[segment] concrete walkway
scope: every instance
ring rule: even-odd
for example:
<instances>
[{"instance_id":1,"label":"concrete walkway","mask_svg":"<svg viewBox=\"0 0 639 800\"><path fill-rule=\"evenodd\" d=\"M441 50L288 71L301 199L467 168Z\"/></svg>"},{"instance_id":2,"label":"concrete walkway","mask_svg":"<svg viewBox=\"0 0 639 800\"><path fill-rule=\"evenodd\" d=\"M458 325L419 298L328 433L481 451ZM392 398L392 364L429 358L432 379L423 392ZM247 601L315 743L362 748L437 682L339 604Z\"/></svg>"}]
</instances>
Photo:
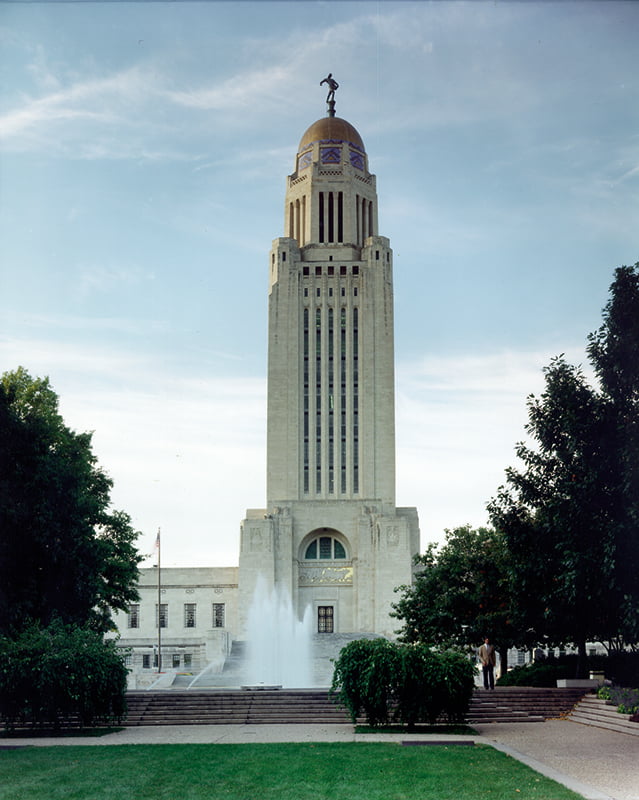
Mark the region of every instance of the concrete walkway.
<instances>
[{"instance_id":1,"label":"concrete walkway","mask_svg":"<svg viewBox=\"0 0 639 800\"><path fill-rule=\"evenodd\" d=\"M519 723L474 725L480 735L458 736L411 734L355 734L352 725L231 725L145 726L130 728L101 737L38 738L34 739L1 739L0 747L85 745L100 746L135 744L178 744L207 743L214 744L271 742L368 741L473 741L493 746L521 761L537 771L568 787L589 800L639 800L639 741L637 737L583 725L566 720L551 720L543 723Z\"/></svg>"}]
</instances>

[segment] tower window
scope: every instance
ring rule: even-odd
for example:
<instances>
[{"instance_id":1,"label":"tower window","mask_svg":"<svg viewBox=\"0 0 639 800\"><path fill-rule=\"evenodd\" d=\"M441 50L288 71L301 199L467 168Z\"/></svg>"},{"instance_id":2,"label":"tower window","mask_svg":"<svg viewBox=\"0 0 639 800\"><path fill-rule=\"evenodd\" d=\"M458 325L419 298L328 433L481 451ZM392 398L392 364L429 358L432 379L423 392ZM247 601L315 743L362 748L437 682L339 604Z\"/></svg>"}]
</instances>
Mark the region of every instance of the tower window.
<instances>
[{"instance_id":1,"label":"tower window","mask_svg":"<svg viewBox=\"0 0 639 800\"><path fill-rule=\"evenodd\" d=\"M316 266L315 271L315 275L317 276L321 276L322 274L322 267L320 266Z\"/></svg>"},{"instance_id":2,"label":"tower window","mask_svg":"<svg viewBox=\"0 0 639 800\"><path fill-rule=\"evenodd\" d=\"M340 275L344 276L347 275L347 267L342 265L341 267L340 265Z\"/></svg>"},{"instance_id":3,"label":"tower window","mask_svg":"<svg viewBox=\"0 0 639 800\"><path fill-rule=\"evenodd\" d=\"M286 262L286 252L282 252L282 261L285 262Z\"/></svg>"}]
</instances>

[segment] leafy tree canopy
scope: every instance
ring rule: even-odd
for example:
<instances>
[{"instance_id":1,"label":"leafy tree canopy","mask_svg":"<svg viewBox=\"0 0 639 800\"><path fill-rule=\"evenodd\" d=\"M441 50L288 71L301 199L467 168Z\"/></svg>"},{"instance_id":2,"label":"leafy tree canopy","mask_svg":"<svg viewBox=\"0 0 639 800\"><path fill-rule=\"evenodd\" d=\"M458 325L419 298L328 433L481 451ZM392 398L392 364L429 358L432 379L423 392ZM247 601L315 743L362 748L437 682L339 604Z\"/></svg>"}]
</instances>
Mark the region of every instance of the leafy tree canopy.
<instances>
[{"instance_id":1,"label":"leafy tree canopy","mask_svg":"<svg viewBox=\"0 0 639 800\"><path fill-rule=\"evenodd\" d=\"M128 514L110 509L111 480L99 466L91 448L91 433L74 433L66 426L58 410L58 398L46 378L32 378L23 367L3 375L0 381L0 633L16 635L31 622L47 625L57 618L68 624L83 625L88 623L99 632L111 627L110 608L125 610L130 601L137 599L137 565L141 559L134 546L138 533L133 530Z\"/></svg>"},{"instance_id":2,"label":"leafy tree canopy","mask_svg":"<svg viewBox=\"0 0 639 800\"><path fill-rule=\"evenodd\" d=\"M412 586L399 587L403 597L394 606L394 615L404 622L399 634L403 641L448 646L478 644L484 636L490 636L505 658L506 650L522 638L514 623L510 587L509 556L503 535L489 528L472 529L469 525L446 531L446 541L440 550L436 543L431 543L424 554L415 558L420 569Z\"/></svg>"},{"instance_id":3,"label":"leafy tree canopy","mask_svg":"<svg viewBox=\"0 0 639 800\"><path fill-rule=\"evenodd\" d=\"M505 538L510 553L514 580L519 589L521 614L539 641L558 644L573 641L584 654L586 640L601 640L616 648L639 642L639 414L639 265L617 268L600 329L589 337L588 355L600 385L591 387L580 367L572 366L560 355L545 369L545 388L540 397L528 397L529 420L526 429L530 443L519 443L515 450L523 466L506 470L507 483L488 506L492 522Z\"/></svg>"}]
</instances>

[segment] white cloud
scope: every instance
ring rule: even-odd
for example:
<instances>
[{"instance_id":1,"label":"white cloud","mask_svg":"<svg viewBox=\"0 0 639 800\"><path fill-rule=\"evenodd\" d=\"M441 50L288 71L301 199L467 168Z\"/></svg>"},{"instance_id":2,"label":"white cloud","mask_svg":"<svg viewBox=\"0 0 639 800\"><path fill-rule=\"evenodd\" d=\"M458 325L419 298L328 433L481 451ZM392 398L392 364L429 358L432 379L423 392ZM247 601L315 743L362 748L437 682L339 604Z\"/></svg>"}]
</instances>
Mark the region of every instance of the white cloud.
<instances>
[{"instance_id":1,"label":"white cloud","mask_svg":"<svg viewBox=\"0 0 639 800\"><path fill-rule=\"evenodd\" d=\"M527 421L526 399L529 394L542 392L544 384L542 368L548 365L555 353L524 351L503 351L482 356L428 357L420 361L398 364L397 417L397 499L399 505L416 505L419 510L423 549L429 541L442 541L444 530L468 523L477 526L488 524L486 505L505 481L505 468L516 464L515 443L526 439L524 427ZM584 351L575 349L565 353L568 363L581 363Z\"/></svg>"},{"instance_id":2,"label":"white cloud","mask_svg":"<svg viewBox=\"0 0 639 800\"><path fill-rule=\"evenodd\" d=\"M116 349L98 352L86 345L34 340L0 344L2 363L16 364L17 355L31 354L26 366L33 375L49 375L67 425L78 431L94 430L94 449L100 464L114 478L113 504L129 513L143 534L139 549L150 553L156 529L162 527L166 565L237 565L240 522L247 508L262 507L265 501L266 385L264 379L195 373ZM504 479L504 469L514 462L514 444L525 436L526 396L543 388L542 367L548 364L553 353L505 351L482 356L430 357L397 364L397 504L419 507L423 543L442 539L444 529L467 523L486 524L485 506ZM567 361L578 362L583 354L575 351L567 353Z\"/></svg>"},{"instance_id":3,"label":"white cloud","mask_svg":"<svg viewBox=\"0 0 639 800\"><path fill-rule=\"evenodd\" d=\"M96 264L80 267L78 276L74 282L74 292L83 299L92 294L110 292L118 288L126 289L155 281L155 275L135 265L103 265Z\"/></svg>"}]
</instances>

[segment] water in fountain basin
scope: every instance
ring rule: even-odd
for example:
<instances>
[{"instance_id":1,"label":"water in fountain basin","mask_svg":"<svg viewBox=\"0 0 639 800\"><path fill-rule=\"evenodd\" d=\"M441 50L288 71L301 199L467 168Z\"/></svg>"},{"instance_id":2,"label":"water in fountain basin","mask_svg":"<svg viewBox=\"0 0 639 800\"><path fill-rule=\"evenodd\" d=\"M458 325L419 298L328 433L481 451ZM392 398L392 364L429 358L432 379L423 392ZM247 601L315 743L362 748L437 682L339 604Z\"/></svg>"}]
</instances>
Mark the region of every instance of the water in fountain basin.
<instances>
[{"instance_id":1,"label":"water in fountain basin","mask_svg":"<svg viewBox=\"0 0 639 800\"><path fill-rule=\"evenodd\" d=\"M248 615L246 680L249 685L276 685L288 688L305 688L311 685L312 610L307 606L303 619L299 620L287 593L268 589L264 580L259 578Z\"/></svg>"}]
</instances>

